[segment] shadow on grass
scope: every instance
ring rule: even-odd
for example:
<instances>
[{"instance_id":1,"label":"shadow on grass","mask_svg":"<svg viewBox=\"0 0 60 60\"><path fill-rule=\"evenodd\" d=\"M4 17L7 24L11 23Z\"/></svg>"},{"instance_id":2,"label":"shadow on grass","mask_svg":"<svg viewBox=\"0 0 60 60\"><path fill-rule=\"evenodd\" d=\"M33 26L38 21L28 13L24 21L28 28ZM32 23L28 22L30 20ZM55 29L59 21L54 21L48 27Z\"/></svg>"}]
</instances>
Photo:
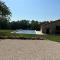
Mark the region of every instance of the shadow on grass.
<instances>
[{"instance_id":1,"label":"shadow on grass","mask_svg":"<svg viewBox=\"0 0 60 60\"><path fill-rule=\"evenodd\" d=\"M0 36L0 39L4 39L2 40L7 39L13 39L11 40L15 39L26 40L44 40L44 37L39 36L41 37L25 37L13 36Z\"/></svg>"}]
</instances>

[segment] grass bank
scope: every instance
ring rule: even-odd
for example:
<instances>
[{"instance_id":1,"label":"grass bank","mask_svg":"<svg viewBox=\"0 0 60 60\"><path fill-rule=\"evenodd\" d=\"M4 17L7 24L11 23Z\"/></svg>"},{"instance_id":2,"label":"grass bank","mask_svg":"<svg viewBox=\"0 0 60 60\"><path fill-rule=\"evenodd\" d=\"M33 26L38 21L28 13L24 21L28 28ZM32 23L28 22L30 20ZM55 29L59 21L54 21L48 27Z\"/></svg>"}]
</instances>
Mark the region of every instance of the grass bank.
<instances>
[{"instance_id":1,"label":"grass bank","mask_svg":"<svg viewBox=\"0 0 60 60\"><path fill-rule=\"evenodd\" d=\"M60 35L46 35L45 39L46 37L46 40L57 41L55 42L60 42Z\"/></svg>"},{"instance_id":2,"label":"grass bank","mask_svg":"<svg viewBox=\"0 0 60 60\"><path fill-rule=\"evenodd\" d=\"M39 35L33 34L22 34L10 33L15 30L0 30L0 39L43 39L43 37Z\"/></svg>"},{"instance_id":3,"label":"grass bank","mask_svg":"<svg viewBox=\"0 0 60 60\"><path fill-rule=\"evenodd\" d=\"M34 39L32 40L36 39L40 39L38 40L42 39L49 40L53 41L60 42L60 35L48 35L44 36L33 34L22 34L10 33L15 30L0 30L0 39L27 39L25 38L30 39Z\"/></svg>"}]
</instances>

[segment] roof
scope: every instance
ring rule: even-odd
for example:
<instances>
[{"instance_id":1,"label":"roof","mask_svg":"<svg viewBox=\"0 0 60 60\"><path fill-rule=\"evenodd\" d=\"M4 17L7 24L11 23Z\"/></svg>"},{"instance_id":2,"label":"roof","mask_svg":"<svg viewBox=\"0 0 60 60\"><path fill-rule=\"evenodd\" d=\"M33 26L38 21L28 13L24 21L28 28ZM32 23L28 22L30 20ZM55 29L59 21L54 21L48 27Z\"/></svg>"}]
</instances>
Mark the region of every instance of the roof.
<instances>
[{"instance_id":1,"label":"roof","mask_svg":"<svg viewBox=\"0 0 60 60\"><path fill-rule=\"evenodd\" d=\"M42 25L46 25L51 24L58 22L60 22L60 19L58 20L47 22L42 23Z\"/></svg>"}]
</instances>

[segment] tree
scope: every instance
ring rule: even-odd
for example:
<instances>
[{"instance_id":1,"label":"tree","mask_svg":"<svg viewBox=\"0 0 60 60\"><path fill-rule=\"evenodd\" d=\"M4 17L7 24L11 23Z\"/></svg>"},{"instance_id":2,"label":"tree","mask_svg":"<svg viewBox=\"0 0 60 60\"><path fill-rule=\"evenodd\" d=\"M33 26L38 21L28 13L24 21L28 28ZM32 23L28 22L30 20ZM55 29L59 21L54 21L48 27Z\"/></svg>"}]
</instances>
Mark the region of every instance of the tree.
<instances>
[{"instance_id":1,"label":"tree","mask_svg":"<svg viewBox=\"0 0 60 60\"><path fill-rule=\"evenodd\" d=\"M10 10L5 4L5 2L1 1L0 2L0 14L3 19L3 17L7 17L11 16L11 14Z\"/></svg>"},{"instance_id":2,"label":"tree","mask_svg":"<svg viewBox=\"0 0 60 60\"><path fill-rule=\"evenodd\" d=\"M22 21L13 21L10 23L11 29L15 29L13 30L18 29L28 29L29 27L29 21L25 20L20 20Z\"/></svg>"},{"instance_id":3,"label":"tree","mask_svg":"<svg viewBox=\"0 0 60 60\"><path fill-rule=\"evenodd\" d=\"M20 22L19 20L19 28L22 29L28 29L29 21L25 20L21 20Z\"/></svg>"},{"instance_id":4,"label":"tree","mask_svg":"<svg viewBox=\"0 0 60 60\"><path fill-rule=\"evenodd\" d=\"M32 30L40 30L40 23L37 21L32 20L30 25Z\"/></svg>"},{"instance_id":5,"label":"tree","mask_svg":"<svg viewBox=\"0 0 60 60\"><path fill-rule=\"evenodd\" d=\"M6 6L5 2L4 2L0 0L0 29L8 29L9 27L9 21L11 14L10 9Z\"/></svg>"},{"instance_id":6,"label":"tree","mask_svg":"<svg viewBox=\"0 0 60 60\"><path fill-rule=\"evenodd\" d=\"M1 20L0 21L0 29L9 29L9 20L5 19Z\"/></svg>"}]
</instances>

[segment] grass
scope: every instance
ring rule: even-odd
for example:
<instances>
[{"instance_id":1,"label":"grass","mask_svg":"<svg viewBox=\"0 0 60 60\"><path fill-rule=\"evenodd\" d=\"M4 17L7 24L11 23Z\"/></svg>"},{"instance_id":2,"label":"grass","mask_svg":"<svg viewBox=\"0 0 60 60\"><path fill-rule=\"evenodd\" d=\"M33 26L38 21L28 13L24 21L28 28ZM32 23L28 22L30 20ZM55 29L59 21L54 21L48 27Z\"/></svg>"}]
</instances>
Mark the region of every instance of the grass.
<instances>
[{"instance_id":1,"label":"grass","mask_svg":"<svg viewBox=\"0 0 60 60\"><path fill-rule=\"evenodd\" d=\"M45 39L46 37L46 40L57 41L55 42L60 42L60 35L46 35Z\"/></svg>"},{"instance_id":2,"label":"grass","mask_svg":"<svg viewBox=\"0 0 60 60\"><path fill-rule=\"evenodd\" d=\"M17 38L18 39L23 38L21 39L25 38L24 39L26 38L31 39L29 38L35 39L37 37L39 39L51 40L52 41L60 42L60 35L47 35L43 37L44 36L33 34L22 34L10 33L15 30L0 30L0 40L1 38L4 39L13 39Z\"/></svg>"},{"instance_id":3,"label":"grass","mask_svg":"<svg viewBox=\"0 0 60 60\"><path fill-rule=\"evenodd\" d=\"M34 38L38 35L32 34L22 34L10 33L14 30L0 30L0 38L5 38L3 39L8 38Z\"/></svg>"}]
</instances>

